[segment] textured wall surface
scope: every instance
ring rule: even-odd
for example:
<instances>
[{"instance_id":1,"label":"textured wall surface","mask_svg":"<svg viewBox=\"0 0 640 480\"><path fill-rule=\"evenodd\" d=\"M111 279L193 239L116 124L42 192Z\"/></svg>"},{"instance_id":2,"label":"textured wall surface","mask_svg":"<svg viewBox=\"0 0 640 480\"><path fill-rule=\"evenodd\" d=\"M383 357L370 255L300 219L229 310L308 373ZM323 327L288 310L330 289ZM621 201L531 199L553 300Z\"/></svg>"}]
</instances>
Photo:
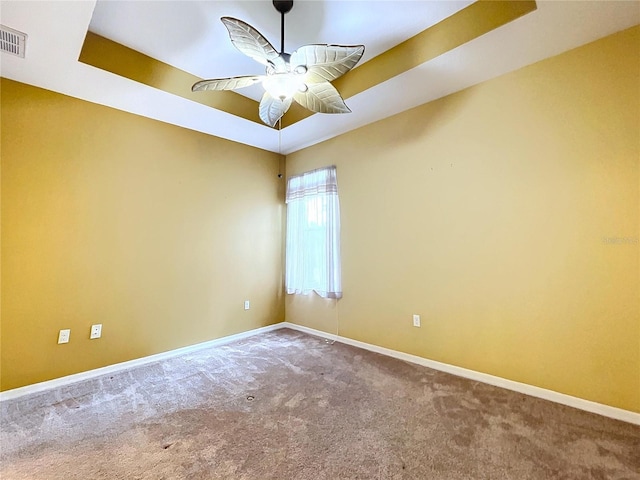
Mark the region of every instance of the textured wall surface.
<instances>
[{"instance_id":1,"label":"textured wall surface","mask_svg":"<svg viewBox=\"0 0 640 480\"><path fill-rule=\"evenodd\" d=\"M308 296L286 297L286 320L340 334L359 340L634 411L640 411L639 203L640 113L640 29L636 27L288 156L289 175L336 162L341 196L344 298L337 303ZM279 156L2 79L2 389L7 389L188 345L282 320L282 182L277 182ZM59 347L55 342L60 328L72 328L71 343ZM103 323L103 339L89 342L89 325ZM421 329L411 327L411 313L423 314ZM253 301L250 311L241 310L244 298Z\"/></svg>"},{"instance_id":2,"label":"textured wall surface","mask_svg":"<svg viewBox=\"0 0 640 480\"><path fill-rule=\"evenodd\" d=\"M343 336L633 411L640 411L639 210L640 106L640 27L635 27L293 154L287 157L287 175L333 163L337 165L342 218L343 297L337 304L316 297L286 296L286 320L335 333L337 320ZM422 328L412 328L412 313L422 314Z\"/></svg>"},{"instance_id":3,"label":"textured wall surface","mask_svg":"<svg viewBox=\"0 0 640 480\"><path fill-rule=\"evenodd\" d=\"M2 85L2 389L8 389L180 347L282 321L284 315L282 293L282 254L283 182L277 178L280 156L4 79ZM71 328L71 343L57 346L58 330ZM90 324L103 324L102 339L89 341ZM251 310L243 310L244 299L251 300Z\"/></svg>"}]
</instances>

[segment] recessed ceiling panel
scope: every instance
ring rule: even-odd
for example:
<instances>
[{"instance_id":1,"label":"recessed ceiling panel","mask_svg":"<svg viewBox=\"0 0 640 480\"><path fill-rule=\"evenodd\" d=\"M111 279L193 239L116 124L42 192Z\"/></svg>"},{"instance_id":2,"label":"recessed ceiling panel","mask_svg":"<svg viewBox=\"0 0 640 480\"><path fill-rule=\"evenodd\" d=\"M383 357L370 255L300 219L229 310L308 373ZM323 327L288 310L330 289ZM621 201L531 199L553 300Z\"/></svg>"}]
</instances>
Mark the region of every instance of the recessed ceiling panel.
<instances>
[{"instance_id":1,"label":"recessed ceiling panel","mask_svg":"<svg viewBox=\"0 0 640 480\"><path fill-rule=\"evenodd\" d=\"M256 28L279 50L280 46L280 15L269 0L255 1L120 1L98 0L89 27L90 31L155 59L201 78L216 78L265 73L263 67L240 53L231 44L228 33L220 20L224 15L240 19ZM298 0L291 11L285 16L285 50L290 53L300 46L314 43L345 44L365 44L366 48L361 64L469 5L472 1L314 1ZM260 87L251 87L237 91L259 101L263 91Z\"/></svg>"},{"instance_id":2,"label":"recessed ceiling panel","mask_svg":"<svg viewBox=\"0 0 640 480\"><path fill-rule=\"evenodd\" d=\"M222 98L190 98L190 83L196 79L260 73L260 66L235 50L219 17L234 16L254 25L279 48L279 18L269 0L253 1L73 1L45 0L35 2L0 0L3 24L29 35L26 58L0 53L1 71L3 77L105 106L264 149L289 153L395 114L633 26L640 24L640 1L537 1L537 8L486 30L434 55L414 57L416 51L399 45L405 40L431 28L467 8L472 2L406 1L317 1L297 0L286 20L286 49L290 51L305 43L364 43L367 48L363 62L336 83L353 113L341 115L291 115L292 122L284 123L281 134L257 120L257 102L232 92L199 92L227 94ZM78 61L89 36L105 37L110 48L117 44L131 54L118 58L91 51L95 62ZM383 67L384 75L363 73L377 62L381 64L390 48L389 68ZM147 69L133 68L141 56ZM444 45L445 36L436 42L426 41L426 45ZM469 29L477 28L478 23L470 20ZM127 57L130 65L121 63Z\"/></svg>"}]
</instances>

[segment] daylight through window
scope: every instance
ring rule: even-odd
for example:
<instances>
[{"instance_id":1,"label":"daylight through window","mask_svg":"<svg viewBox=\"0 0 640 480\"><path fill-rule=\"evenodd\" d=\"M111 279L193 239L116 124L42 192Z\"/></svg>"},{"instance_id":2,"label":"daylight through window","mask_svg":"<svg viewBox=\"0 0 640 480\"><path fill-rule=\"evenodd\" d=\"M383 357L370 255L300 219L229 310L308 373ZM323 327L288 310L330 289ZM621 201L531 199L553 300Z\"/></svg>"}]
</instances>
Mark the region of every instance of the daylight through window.
<instances>
[{"instance_id":1,"label":"daylight through window","mask_svg":"<svg viewBox=\"0 0 640 480\"><path fill-rule=\"evenodd\" d=\"M288 181L286 199L287 209L286 256L285 286L288 294L307 294L313 291L325 298L342 298L340 255L340 220L336 170L335 166L315 170L291 177Z\"/></svg>"}]
</instances>

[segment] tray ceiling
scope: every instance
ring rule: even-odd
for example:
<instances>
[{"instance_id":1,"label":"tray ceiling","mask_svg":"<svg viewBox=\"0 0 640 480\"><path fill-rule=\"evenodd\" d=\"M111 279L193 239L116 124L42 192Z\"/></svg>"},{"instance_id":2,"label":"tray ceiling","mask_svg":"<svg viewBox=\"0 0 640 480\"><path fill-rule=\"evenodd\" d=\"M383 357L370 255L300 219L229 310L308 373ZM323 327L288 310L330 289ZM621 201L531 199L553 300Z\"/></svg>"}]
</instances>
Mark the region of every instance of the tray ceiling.
<instances>
[{"instance_id":1,"label":"tray ceiling","mask_svg":"<svg viewBox=\"0 0 640 480\"><path fill-rule=\"evenodd\" d=\"M640 2L621 1L552 1L524 2L416 1L296 1L285 22L285 48L289 53L301 45L313 43L364 44L367 48L360 65L334 83L353 112L345 115L310 114L302 109L294 109L285 115L281 134L257 120L257 104L262 93L260 86L234 92L190 92L190 85L199 79L263 73L262 67L233 48L219 17L228 16L239 18L261 31L274 45L279 46L279 15L269 1L98 1L0 2L1 24L28 34L25 59L2 53L1 60L2 76L39 87L271 151L289 153L384 118L640 23Z\"/></svg>"}]
</instances>

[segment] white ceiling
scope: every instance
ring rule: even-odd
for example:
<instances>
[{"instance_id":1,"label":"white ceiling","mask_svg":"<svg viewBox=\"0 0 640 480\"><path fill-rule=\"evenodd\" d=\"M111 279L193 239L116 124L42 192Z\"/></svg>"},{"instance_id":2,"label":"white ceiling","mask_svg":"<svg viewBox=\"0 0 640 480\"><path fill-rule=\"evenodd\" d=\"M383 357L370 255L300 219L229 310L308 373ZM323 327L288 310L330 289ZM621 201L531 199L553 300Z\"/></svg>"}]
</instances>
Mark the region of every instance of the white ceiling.
<instances>
[{"instance_id":1,"label":"white ceiling","mask_svg":"<svg viewBox=\"0 0 640 480\"><path fill-rule=\"evenodd\" d=\"M279 50L280 46L280 15L269 0L232 2L174 1L136 2L108 1L98 0L90 26L91 31L202 78L216 78L243 75L264 74L264 67L240 53L232 46L227 31L219 19L224 16L239 18L257 29ZM285 18L285 51L290 53L303 44L366 44L365 53L360 63L378 55L470 4L474 0L443 2L390 1L375 2L375 8L369 8L372 2L354 1L348 2L297 1ZM265 89L258 85L250 89L242 89L237 92L259 101Z\"/></svg>"},{"instance_id":2,"label":"white ceiling","mask_svg":"<svg viewBox=\"0 0 640 480\"><path fill-rule=\"evenodd\" d=\"M258 29L279 50L279 15L269 1L131 1L127 0L71 1L1 1L0 6L0 23L28 34L26 58L22 59L5 53L1 55L0 74L4 77L133 113L261 148L286 154L527 65L640 23L640 1L539 1L537 10L432 60L346 100L353 113L342 115L313 115L284 129L279 146L278 132L270 128L78 62L78 57L87 29L202 78L212 78L262 73L262 67L235 50L219 17L230 16L241 19ZM298 0L286 18L285 50L291 52L301 45L312 43L363 44L367 47L362 62L370 59L463 8L472 1L340 1ZM241 93L256 99L261 95L259 87Z\"/></svg>"}]
</instances>

